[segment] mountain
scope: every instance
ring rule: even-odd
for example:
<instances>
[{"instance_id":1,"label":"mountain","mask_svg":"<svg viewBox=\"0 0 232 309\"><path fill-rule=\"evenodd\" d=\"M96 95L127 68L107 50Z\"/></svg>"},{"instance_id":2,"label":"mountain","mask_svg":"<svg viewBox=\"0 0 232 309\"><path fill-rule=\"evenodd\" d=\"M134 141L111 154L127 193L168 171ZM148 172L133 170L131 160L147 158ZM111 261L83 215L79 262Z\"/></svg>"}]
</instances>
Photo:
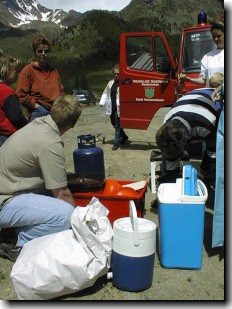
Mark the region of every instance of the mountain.
<instances>
[{"instance_id":1,"label":"mountain","mask_svg":"<svg viewBox=\"0 0 232 309\"><path fill-rule=\"evenodd\" d=\"M224 1L218 0L191 0L184 1L180 0L132 0L124 9L119 12L111 11L113 12L100 10L109 14L118 16L124 20L136 25L136 24L148 30L161 30L165 25L168 31L179 33L186 26L196 23L196 17L199 11L206 11L211 20L213 20L217 14L218 9L222 7ZM85 12L84 14L72 10L66 12L58 8L54 10L45 7L35 0L0 0L0 9L1 23L7 26L15 27L30 28L36 22L44 22L56 25L60 27L69 27L76 24L82 19L89 15L92 11Z\"/></svg>"},{"instance_id":2,"label":"mountain","mask_svg":"<svg viewBox=\"0 0 232 309\"><path fill-rule=\"evenodd\" d=\"M182 30L197 23L197 14L202 11L207 12L209 24L215 21L223 10L223 1L219 0L174 0L133 0L120 12L100 10L94 10L88 11L82 14L72 10L66 12L60 9L48 9L35 0L0 0L0 12L1 16L0 29L0 48L5 51L27 59L31 53L31 42L36 33L40 33L48 37L53 43L53 56L59 58L73 58L81 60L87 59L101 55L108 58L118 54L120 33L132 31L164 31L174 53L178 53L180 38Z\"/></svg>"},{"instance_id":3,"label":"mountain","mask_svg":"<svg viewBox=\"0 0 232 309\"><path fill-rule=\"evenodd\" d=\"M126 21L139 25L148 31L162 31L169 34L180 34L183 29L197 23L197 17L199 12L207 12L209 23L215 22L218 18L219 14L218 12L223 10L223 1L219 0L185 0L187 1L179 0L132 0L129 5L119 12L118 15Z\"/></svg>"},{"instance_id":4,"label":"mountain","mask_svg":"<svg viewBox=\"0 0 232 309\"><path fill-rule=\"evenodd\" d=\"M45 7L35 0L0 0L0 8L1 22L7 26L16 27L24 26L34 21L51 22L56 24L62 27L70 26L70 19L74 23L78 21L82 14L72 10L67 13L61 9L57 9L53 10Z\"/></svg>"},{"instance_id":5,"label":"mountain","mask_svg":"<svg viewBox=\"0 0 232 309\"><path fill-rule=\"evenodd\" d=\"M88 73L94 70L108 69L119 62L120 36L121 32L155 31L160 31L164 32L173 54L174 58L178 57L180 43L181 37L181 33L184 28L196 25L198 13L202 11L207 12L209 24L217 20L219 16L223 11L223 2L218 0L133 0L120 12L100 10L94 10L88 11L82 14L72 10L68 12L58 9L54 10L48 9L42 6L35 0L0 0L0 12L1 16L0 29L0 49L4 52L20 58L25 63L30 62L33 55L31 45L32 39L39 33L44 35L52 42L52 51L50 55L51 63L57 67L59 71L66 89L70 91L75 88L79 80L85 80Z\"/></svg>"}]
</instances>

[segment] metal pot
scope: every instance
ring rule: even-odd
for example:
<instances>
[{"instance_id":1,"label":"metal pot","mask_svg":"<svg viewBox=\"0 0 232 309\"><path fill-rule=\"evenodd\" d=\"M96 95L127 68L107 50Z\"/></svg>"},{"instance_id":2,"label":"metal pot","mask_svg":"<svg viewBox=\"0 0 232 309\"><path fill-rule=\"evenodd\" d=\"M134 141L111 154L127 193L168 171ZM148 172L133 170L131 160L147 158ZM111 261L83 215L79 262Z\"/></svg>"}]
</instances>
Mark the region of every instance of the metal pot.
<instances>
[{"instance_id":1,"label":"metal pot","mask_svg":"<svg viewBox=\"0 0 232 309\"><path fill-rule=\"evenodd\" d=\"M90 192L99 191L103 188L105 184L105 180L101 177L94 175L87 174L73 173L67 173L68 188L72 193L85 192Z\"/></svg>"}]
</instances>

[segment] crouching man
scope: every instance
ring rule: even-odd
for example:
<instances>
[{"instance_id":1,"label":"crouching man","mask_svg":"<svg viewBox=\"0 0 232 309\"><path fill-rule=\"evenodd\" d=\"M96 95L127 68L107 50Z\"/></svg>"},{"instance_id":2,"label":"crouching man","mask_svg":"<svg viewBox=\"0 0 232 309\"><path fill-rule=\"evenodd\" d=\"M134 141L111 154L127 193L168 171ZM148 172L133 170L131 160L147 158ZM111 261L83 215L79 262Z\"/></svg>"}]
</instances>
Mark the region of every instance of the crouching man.
<instances>
[{"instance_id":1,"label":"crouching man","mask_svg":"<svg viewBox=\"0 0 232 309\"><path fill-rule=\"evenodd\" d=\"M65 167L65 159L63 142L61 136L70 129L74 127L81 113L81 108L74 97L70 95L65 95L57 98L54 103L49 115L36 119L24 127L13 134L3 145L0 149L0 176L1 180L0 191L0 229L14 228L17 236L16 243L0 243L0 255L15 261L23 245L27 242L35 238L45 235L65 230L71 227L70 220L75 204L73 197L67 186L67 179Z\"/></svg>"}]
</instances>

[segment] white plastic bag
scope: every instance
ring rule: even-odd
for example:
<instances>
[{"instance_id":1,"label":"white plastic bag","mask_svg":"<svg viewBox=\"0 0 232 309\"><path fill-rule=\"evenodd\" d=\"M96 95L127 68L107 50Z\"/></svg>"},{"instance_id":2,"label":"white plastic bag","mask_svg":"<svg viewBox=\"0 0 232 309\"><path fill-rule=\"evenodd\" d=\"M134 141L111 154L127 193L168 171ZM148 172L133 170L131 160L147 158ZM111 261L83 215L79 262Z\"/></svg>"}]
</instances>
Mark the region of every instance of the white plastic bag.
<instances>
[{"instance_id":1,"label":"white plastic bag","mask_svg":"<svg viewBox=\"0 0 232 309\"><path fill-rule=\"evenodd\" d=\"M93 285L97 279L107 273L110 267L110 261L112 246L112 227L107 217L109 211L94 197L86 207L76 207L71 218L72 229L38 238L26 243L13 267L10 275L16 292L19 299L30 300L46 300L72 293L82 290Z\"/></svg>"}]
</instances>

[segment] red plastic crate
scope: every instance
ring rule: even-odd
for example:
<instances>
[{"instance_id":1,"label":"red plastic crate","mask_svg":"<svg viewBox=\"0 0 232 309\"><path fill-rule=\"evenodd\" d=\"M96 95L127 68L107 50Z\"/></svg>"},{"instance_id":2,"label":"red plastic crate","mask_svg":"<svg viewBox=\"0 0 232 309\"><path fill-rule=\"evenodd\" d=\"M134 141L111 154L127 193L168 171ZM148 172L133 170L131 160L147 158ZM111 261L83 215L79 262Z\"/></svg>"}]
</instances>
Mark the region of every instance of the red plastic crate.
<instances>
[{"instance_id":1,"label":"red plastic crate","mask_svg":"<svg viewBox=\"0 0 232 309\"><path fill-rule=\"evenodd\" d=\"M138 197L130 196L125 197L113 195L107 195L103 194L103 190L94 192L84 193L73 193L74 200L77 206L87 206L92 198L93 197L98 198L101 203L110 211L108 217L112 225L115 220L120 218L129 216L129 201L132 200L135 202L138 217L144 217L145 194L147 190L148 183L147 181L144 188L138 191ZM118 183L122 185L129 184L137 181L121 180L117 180Z\"/></svg>"}]
</instances>

